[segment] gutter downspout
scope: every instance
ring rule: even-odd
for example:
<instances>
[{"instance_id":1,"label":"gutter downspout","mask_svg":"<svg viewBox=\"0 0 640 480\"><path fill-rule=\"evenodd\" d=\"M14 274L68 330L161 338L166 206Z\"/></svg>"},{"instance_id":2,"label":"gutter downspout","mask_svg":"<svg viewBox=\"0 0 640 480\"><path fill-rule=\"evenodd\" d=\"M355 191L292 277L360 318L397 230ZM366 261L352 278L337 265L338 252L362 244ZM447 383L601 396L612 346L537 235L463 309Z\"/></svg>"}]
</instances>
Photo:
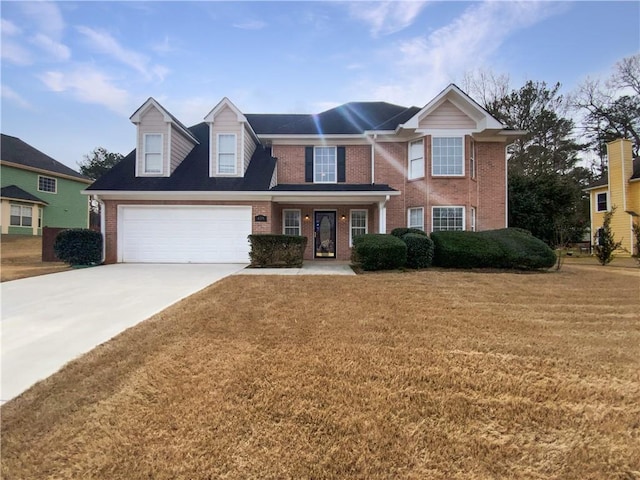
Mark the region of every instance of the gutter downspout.
<instances>
[{"instance_id":1,"label":"gutter downspout","mask_svg":"<svg viewBox=\"0 0 640 480\"><path fill-rule=\"evenodd\" d=\"M103 238L102 253L101 263L104 263L106 256L106 208L105 204L98 195L95 195L95 198L98 203L100 207L100 229Z\"/></svg>"},{"instance_id":2,"label":"gutter downspout","mask_svg":"<svg viewBox=\"0 0 640 480\"><path fill-rule=\"evenodd\" d=\"M371 185L375 184L375 148L377 136L377 133L374 133L372 138L371 149Z\"/></svg>"}]
</instances>

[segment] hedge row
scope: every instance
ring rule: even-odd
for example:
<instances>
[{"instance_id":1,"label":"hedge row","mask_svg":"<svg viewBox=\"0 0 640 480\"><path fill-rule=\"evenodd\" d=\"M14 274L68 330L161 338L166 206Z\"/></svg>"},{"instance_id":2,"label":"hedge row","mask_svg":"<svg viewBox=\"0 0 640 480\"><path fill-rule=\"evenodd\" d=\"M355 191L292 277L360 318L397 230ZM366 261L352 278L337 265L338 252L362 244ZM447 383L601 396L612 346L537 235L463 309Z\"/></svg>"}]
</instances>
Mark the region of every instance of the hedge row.
<instances>
[{"instance_id":1,"label":"hedge row","mask_svg":"<svg viewBox=\"0 0 640 480\"><path fill-rule=\"evenodd\" d=\"M250 267L302 267L304 253L307 243L307 238L303 236L268 234L248 235L251 247L250 254Z\"/></svg>"},{"instance_id":2,"label":"hedge row","mask_svg":"<svg viewBox=\"0 0 640 480\"><path fill-rule=\"evenodd\" d=\"M524 230L511 228L479 232L457 231L432 232L430 239L424 231L402 228L393 230L391 235L375 234L363 235L355 239L351 259L365 270L375 270L394 269L403 267L416 268L426 268L432 264L443 267L454 268L493 268L529 270L550 268L555 264L556 258L555 253L543 242Z\"/></svg>"},{"instance_id":3,"label":"hedge row","mask_svg":"<svg viewBox=\"0 0 640 480\"><path fill-rule=\"evenodd\" d=\"M56 256L62 261L74 265L95 265L100 264L102 260L103 240L101 233L88 229L69 229L61 231L56 237L53 246Z\"/></svg>"}]
</instances>

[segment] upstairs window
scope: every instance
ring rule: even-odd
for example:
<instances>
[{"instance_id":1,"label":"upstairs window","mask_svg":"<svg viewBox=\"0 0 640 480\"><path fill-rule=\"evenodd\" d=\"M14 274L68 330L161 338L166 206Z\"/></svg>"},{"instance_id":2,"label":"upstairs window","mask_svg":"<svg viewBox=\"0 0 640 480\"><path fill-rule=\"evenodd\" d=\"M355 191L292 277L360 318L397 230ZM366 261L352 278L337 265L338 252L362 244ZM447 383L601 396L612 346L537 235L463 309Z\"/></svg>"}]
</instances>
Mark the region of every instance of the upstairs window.
<instances>
[{"instance_id":1,"label":"upstairs window","mask_svg":"<svg viewBox=\"0 0 640 480\"><path fill-rule=\"evenodd\" d=\"M218 161L217 172L219 174L236 174L236 168L237 164L236 159L236 134L218 134L217 143L218 143L217 148Z\"/></svg>"},{"instance_id":2,"label":"upstairs window","mask_svg":"<svg viewBox=\"0 0 640 480\"><path fill-rule=\"evenodd\" d=\"M337 156L336 147L314 147L314 183L337 183Z\"/></svg>"},{"instance_id":3,"label":"upstairs window","mask_svg":"<svg viewBox=\"0 0 640 480\"><path fill-rule=\"evenodd\" d=\"M463 137L434 137L432 141L432 176L464 176Z\"/></svg>"},{"instance_id":4,"label":"upstairs window","mask_svg":"<svg viewBox=\"0 0 640 480\"><path fill-rule=\"evenodd\" d=\"M470 158L469 163L469 175L473 180L476 176L476 147L475 142L474 140L470 140L470 150L469 154Z\"/></svg>"},{"instance_id":5,"label":"upstairs window","mask_svg":"<svg viewBox=\"0 0 640 480\"><path fill-rule=\"evenodd\" d=\"M13 226L32 227L32 207L28 206L15 205L11 205L10 210L10 225Z\"/></svg>"},{"instance_id":6,"label":"upstairs window","mask_svg":"<svg viewBox=\"0 0 640 480\"><path fill-rule=\"evenodd\" d=\"M424 209L421 207L414 208L408 208L408 227L417 229L424 230Z\"/></svg>"},{"instance_id":7,"label":"upstairs window","mask_svg":"<svg viewBox=\"0 0 640 480\"><path fill-rule=\"evenodd\" d=\"M38 176L38 191L52 193L57 193L57 180L54 178L43 176Z\"/></svg>"},{"instance_id":8,"label":"upstairs window","mask_svg":"<svg viewBox=\"0 0 640 480\"><path fill-rule=\"evenodd\" d=\"M283 210L283 235L301 235L301 214L300 210Z\"/></svg>"},{"instance_id":9,"label":"upstairs window","mask_svg":"<svg viewBox=\"0 0 640 480\"><path fill-rule=\"evenodd\" d=\"M424 177L424 144L422 139L415 141L409 143L409 156L408 175L408 179L414 179Z\"/></svg>"},{"instance_id":10,"label":"upstairs window","mask_svg":"<svg viewBox=\"0 0 640 480\"><path fill-rule=\"evenodd\" d=\"M162 134L144 134L144 173L151 174L162 174Z\"/></svg>"},{"instance_id":11,"label":"upstairs window","mask_svg":"<svg viewBox=\"0 0 640 480\"><path fill-rule=\"evenodd\" d=\"M433 231L460 230L464 230L464 207L433 207L432 216L432 221Z\"/></svg>"},{"instance_id":12,"label":"upstairs window","mask_svg":"<svg viewBox=\"0 0 640 480\"><path fill-rule=\"evenodd\" d=\"M603 193L598 193L596 198L597 202L597 207L596 211L599 212L604 212L608 210L607 193L605 192Z\"/></svg>"}]
</instances>

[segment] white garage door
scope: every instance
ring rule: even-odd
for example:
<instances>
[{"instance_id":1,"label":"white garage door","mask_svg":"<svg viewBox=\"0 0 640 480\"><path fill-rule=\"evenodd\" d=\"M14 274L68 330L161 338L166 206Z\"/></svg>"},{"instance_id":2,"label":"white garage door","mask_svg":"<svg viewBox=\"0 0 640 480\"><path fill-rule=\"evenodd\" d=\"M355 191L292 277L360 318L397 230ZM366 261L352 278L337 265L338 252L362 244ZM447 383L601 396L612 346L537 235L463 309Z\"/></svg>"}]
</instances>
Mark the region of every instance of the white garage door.
<instances>
[{"instance_id":1,"label":"white garage door","mask_svg":"<svg viewBox=\"0 0 640 480\"><path fill-rule=\"evenodd\" d=\"M137 263L247 263L249 259L249 246L247 237L251 232L251 207L239 206L155 206L151 207L135 206L122 206L119 211L118 219L119 243L119 261Z\"/></svg>"}]
</instances>

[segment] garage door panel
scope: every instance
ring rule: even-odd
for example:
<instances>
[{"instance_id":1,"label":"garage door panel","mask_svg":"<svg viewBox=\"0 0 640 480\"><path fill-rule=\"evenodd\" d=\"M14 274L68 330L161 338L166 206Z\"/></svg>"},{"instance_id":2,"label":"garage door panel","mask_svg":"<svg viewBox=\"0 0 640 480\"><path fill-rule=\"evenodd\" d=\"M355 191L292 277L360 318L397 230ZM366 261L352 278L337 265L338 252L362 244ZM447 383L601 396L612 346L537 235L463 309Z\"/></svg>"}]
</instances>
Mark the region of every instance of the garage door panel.
<instances>
[{"instance_id":1,"label":"garage door panel","mask_svg":"<svg viewBox=\"0 0 640 480\"><path fill-rule=\"evenodd\" d=\"M249 261L249 246L247 237L251 232L251 207L171 207L167 206L149 207L138 207L128 206L122 208L119 227L121 231L121 262L162 263L245 263Z\"/></svg>"}]
</instances>

